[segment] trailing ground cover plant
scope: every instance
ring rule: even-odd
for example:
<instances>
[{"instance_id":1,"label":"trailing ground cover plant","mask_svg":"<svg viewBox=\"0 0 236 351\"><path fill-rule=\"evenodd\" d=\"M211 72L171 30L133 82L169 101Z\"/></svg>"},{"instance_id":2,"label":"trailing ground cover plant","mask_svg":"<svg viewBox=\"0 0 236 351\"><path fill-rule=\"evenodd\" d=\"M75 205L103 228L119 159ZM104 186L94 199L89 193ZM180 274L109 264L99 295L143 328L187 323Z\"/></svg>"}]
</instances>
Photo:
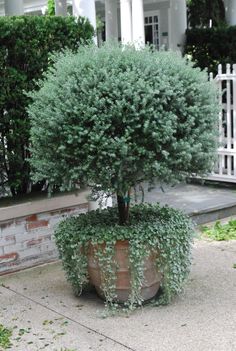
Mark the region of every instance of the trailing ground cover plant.
<instances>
[{"instance_id":1,"label":"trailing ground cover plant","mask_svg":"<svg viewBox=\"0 0 236 351\"><path fill-rule=\"evenodd\" d=\"M140 288L143 278L143 261L152 252L158 252L156 259L157 270L162 273L164 278L162 282L162 294L156 304L165 304L170 302L174 295L180 292L189 271L190 261L190 252L193 235L193 228L190 220L183 214L177 210L166 207L161 208L159 205L154 205L142 204L131 207L130 212L131 212L129 225L123 226L118 226L118 214L116 208L109 208L100 212L94 211L72 218L67 219L61 222L55 233L56 242L59 249L60 255L63 259L63 264L68 279L72 285L76 294L80 294L89 281L87 262L87 253L90 243L96 246L105 242L108 249L106 250L101 246L97 253L98 259L105 273L104 287L106 298L106 304L110 307L117 307L115 289L114 246L117 240L129 240L130 250L129 254L131 275L133 277L131 293L126 305L130 310L144 301L140 295Z\"/></svg>"},{"instance_id":2,"label":"trailing ground cover plant","mask_svg":"<svg viewBox=\"0 0 236 351\"><path fill-rule=\"evenodd\" d=\"M209 227L205 226L202 229L202 231L203 235L210 239L214 240L219 241L236 240L236 220L234 219L233 219L228 222L229 223L223 224L219 221L216 222L213 227Z\"/></svg>"},{"instance_id":3,"label":"trailing ground cover plant","mask_svg":"<svg viewBox=\"0 0 236 351\"><path fill-rule=\"evenodd\" d=\"M11 341L12 331L6 327L4 325L0 324L0 349L3 350L9 349L11 346Z\"/></svg>"},{"instance_id":4,"label":"trailing ground cover plant","mask_svg":"<svg viewBox=\"0 0 236 351\"><path fill-rule=\"evenodd\" d=\"M90 186L93 190L117 195L117 208L88 214L63 222L56 231L56 239L68 278L78 293L87 281L87 268L86 251L91 243L98 246L96 256L104 272L102 286L106 301L109 306L116 304L114 273L117 265L113 262L115 241L120 240L129 240L129 258L131 273L131 292L127 304L131 308L142 303L140 291L143 280L143 269L145 258L153 251L156 256L156 263L163 274L162 286L164 293L161 301L169 302L172 296L179 291L188 272L191 236L191 225L182 213L167 208L161 209L157 206L130 206L131 188L145 181L153 183L157 180L168 183L172 183L194 173L204 174L213 168L217 139L217 103L215 87L207 78L207 74L195 68L177 54L169 52L157 52L147 48L137 51L132 47L123 47L107 44L100 49L93 46L81 47L76 54L69 51L54 56L55 63L39 82L39 89L29 95L33 101L28 110L32 125L31 133L32 153L31 163L34 170L35 180L48 179L51 185L56 185L65 190L72 189L77 184Z\"/></svg>"}]
</instances>

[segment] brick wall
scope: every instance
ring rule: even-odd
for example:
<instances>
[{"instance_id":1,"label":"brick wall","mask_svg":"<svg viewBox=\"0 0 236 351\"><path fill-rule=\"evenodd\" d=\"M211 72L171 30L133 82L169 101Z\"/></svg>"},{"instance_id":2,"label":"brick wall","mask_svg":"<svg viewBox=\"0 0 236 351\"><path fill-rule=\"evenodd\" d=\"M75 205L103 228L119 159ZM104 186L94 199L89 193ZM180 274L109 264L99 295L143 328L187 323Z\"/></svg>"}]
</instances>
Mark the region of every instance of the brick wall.
<instances>
[{"instance_id":1,"label":"brick wall","mask_svg":"<svg viewBox=\"0 0 236 351\"><path fill-rule=\"evenodd\" d=\"M12 218L2 221L0 216L0 275L22 269L31 267L40 264L56 260L58 257L57 249L53 237L54 228L65 216L77 215L88 211L88 203L84 202L65 209L61 209L46 211L48 212L30 214L19 218Z\"/></svg>"}]
</instances>

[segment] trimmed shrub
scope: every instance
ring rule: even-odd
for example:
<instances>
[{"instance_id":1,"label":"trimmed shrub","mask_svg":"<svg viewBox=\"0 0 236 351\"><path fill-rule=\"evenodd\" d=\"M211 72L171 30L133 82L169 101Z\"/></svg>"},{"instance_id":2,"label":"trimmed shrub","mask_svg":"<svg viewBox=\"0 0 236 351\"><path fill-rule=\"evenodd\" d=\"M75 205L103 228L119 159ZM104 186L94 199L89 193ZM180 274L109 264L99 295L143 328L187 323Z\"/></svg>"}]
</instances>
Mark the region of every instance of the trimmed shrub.
<instances>
[{"instance_id":1,"label":"trimmed shrub","mask_svg":"<svg viewBox=\"0 0 236 351\"><path fill-rule=\"evenodd\" d=\"M31 132L32 152L31 164L34 166L35 180L48 179L50 183L62 186L62 189L71 189L78 181L82 184L99 184L102 191L116 193L117 197L121 223L126 223L128 216L129 188L145 180L152 182L156 179L169 183L180 180L193 173L205 173L212 169L216 150L218 110L215 85L209 81L206 73L202 72L177 54L169 52L157 52L147 48L137 51L132 47L123 47L106 45L102 48L90 47L81 47L77 53L67 52L55 57L55 62L39 83L39 90L30 94L33 100L29 110L32 126Z\"/></svg>"},{"instance_id":2,"label":"trimmed shrub","mask_svg":"<svg viewBox=\"0 0 236 351\"><path fill-rule=\"evenodd\" d=\"M207 68L209 72L217 73L217 67L220 63L224 65L228 63L232 64L236 63L236 26L226 28L197 29L191 29L187 30L187 34L185 50L185 54L191 55L195 65L203 69Z\"/></svg>"},{"instance_id":3,"label":"trimmed shrub","mask_svg":"<svg viewBox=\"0 0 236 351\"><path fill-rule=\"evenodd\" d=\"M12 195L20 194L29 191L31 183L29 178L30 168L27 159L30 155L28 150L30 123L26 111L26 107L29 103L30 99L26 96L24 92L36 88L35 79L39 79L50 64L50 53L53 51L59 51L65 48L76 50L80 42L91 39L93 35L93 29L86 19L81 18L77 19L70 17L20 16L22 17L0 17L0 84L1 88L0 101L0 194L4 188L11 190ZM41 188L41 184L37 184L36 188Z\"/></svg>"}]
</instances>

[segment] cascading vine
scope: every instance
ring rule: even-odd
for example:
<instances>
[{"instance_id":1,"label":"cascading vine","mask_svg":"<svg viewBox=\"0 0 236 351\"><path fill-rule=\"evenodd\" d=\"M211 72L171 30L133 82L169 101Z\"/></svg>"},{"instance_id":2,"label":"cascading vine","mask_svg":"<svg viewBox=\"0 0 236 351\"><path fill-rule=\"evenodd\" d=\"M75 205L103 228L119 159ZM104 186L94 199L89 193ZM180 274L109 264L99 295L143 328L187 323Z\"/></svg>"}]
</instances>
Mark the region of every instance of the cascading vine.
<instances>
[{"instance_id":1,"label":"cascading vine","mask_svg":"<svg viewBox=\"0 0 236 351\"><path fill-rule=\"evenodd\" d=\"M60 223L55 233L56 241L67 277L73 287L75 292L80 293L89 281L87 260L88 246L92 244L101 274L101 288L104 295L106 310L112 312L120 310L132 310L142 305L143 301L141 294L141 288L144 281L144 261L150 254L154 255L157 268L163 278L161 284L161 293L153 303L157 305L169 303L176 294L180 293L189 272L193 231L192 223L184 214L177 210L166 207L162 208L158 205L141 204L130 208L130 223L125 226L117 224L117 208L111 208L100 211L94 211L76 217L68 218ZM117 263L115 259L115 245L118 240L129 240L129 249L128 253L131 282L131 290L128 299L122 306L117 303L116 286L116 279Z\"/></svg>"}]
</instances>

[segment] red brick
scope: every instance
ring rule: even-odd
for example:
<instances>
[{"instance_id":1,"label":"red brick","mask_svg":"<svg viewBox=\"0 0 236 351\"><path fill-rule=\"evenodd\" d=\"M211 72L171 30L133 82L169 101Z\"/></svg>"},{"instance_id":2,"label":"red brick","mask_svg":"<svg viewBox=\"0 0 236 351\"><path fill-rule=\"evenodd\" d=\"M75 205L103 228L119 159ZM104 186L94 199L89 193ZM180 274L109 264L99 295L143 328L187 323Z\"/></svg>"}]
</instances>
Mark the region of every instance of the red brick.
<instances>
[{"instance_id":1,"label":"red brick","mask_svg":"<svg viewBox=\"0 0 236 351\"><path fill-rule=\"evenodd\" d=\"M25 218L20 218L15 220L15 225L18 225L16 226L23 224L21 223L25 222Z\"/></svg>"},{"instance_id":2,"label":"red brick","mask_svg":"<svg viewBox=\"0 0 236 351\"><path fill-rule=\"evenodd\" d=\"M46 235L41 238L45 241L51 241L52 239L52 235L50 234L48 235Z\"/></svg>"},{"instance_id":3,"label":"red brick","mask_svg":"<svg viewBox=\"0 0 236 351\"><path fill-rule=\"evenodd\" d=\"M15 235L7 235L5 238L6 241L15 241Z\"/></svg>"},{"instance_id":4,"label":"red brick","mask_svg":"<svg viewBox=\"0 0 236 351\"><path fill-rule=\"evenodd\" d=\"M41 238L37 239L33 239L27 242L27 247L29 247L37 245L41 243L43 239Z\"/></svg>"},{"instance_id":5,"label":"red brick","mask_svg":"<svg viewBox=\"0 0 236 351\"><path fill-rule=\"evenodd\" d=\"M69 213L76 210L74 209L76 208L67 208L60 210L59 214L60 212L60 214L65 213Z\"/></svg>"},{"instance_id":6,"label":"red brick","mask_svg":"<svg viewBox=\"0 0 236 351\"><path fill-rule=\"evenodd\" d=\"M26 221L29 222L34 222L38 220L37 215L35 214L32 215L26 218Z\"/></svg>"},{"instance_id":7,"label":"red brick","mask_svg":"<svg viewBox=\"0 0 236 351\"><path fill-rule=\"evenodd\" d=\"M84 203L82 204L81 204L77 207L80 209L88 209L88 203Z\"/></svg>"},{"instance_id":8,"label":"red brick","mask_svg":"<svg viewBox=\"0 0 236 351\"><path fill-rule=\"evenodd\" d=\"M47 227L49 223L49 221L47 220L36 220L38 221L28 223L27 226L27 230L31 230L43 227Z\"/></svg>"},{"instance_id":9,"label":"red brick","mask_svg":"<svg viewBox=\"0 0 236 351\"><path fill-rule=\"evenodd\" d=\"M2 255L4 256L0 256L0 264L9 263L17 260L18 256L18 254L14 252L13 253Z\"/></svg>"},{"instance_id":10,"label":"red brick","mask_svg":"<svg viewBox=\"0 0 236 351\"><path fill-rule=\"evenodd\" d=\"M50 212L50 216L55 216L60 215L64 213L69 213L75 210L73 209L75 208L64 208L66 209L52 211Z\"/></svg>"},{"instance_id":11,"label":"red brick","mask_svg":"<svg viewBox=\"0 0 236 351\"><path fill-rule=\"evenodd\" d=\"M0 227L3 231L4 229L9 227L15 223L14 220L10 220L10 221L2 223L0 223Z\"/></svg>"}]
</instances>

